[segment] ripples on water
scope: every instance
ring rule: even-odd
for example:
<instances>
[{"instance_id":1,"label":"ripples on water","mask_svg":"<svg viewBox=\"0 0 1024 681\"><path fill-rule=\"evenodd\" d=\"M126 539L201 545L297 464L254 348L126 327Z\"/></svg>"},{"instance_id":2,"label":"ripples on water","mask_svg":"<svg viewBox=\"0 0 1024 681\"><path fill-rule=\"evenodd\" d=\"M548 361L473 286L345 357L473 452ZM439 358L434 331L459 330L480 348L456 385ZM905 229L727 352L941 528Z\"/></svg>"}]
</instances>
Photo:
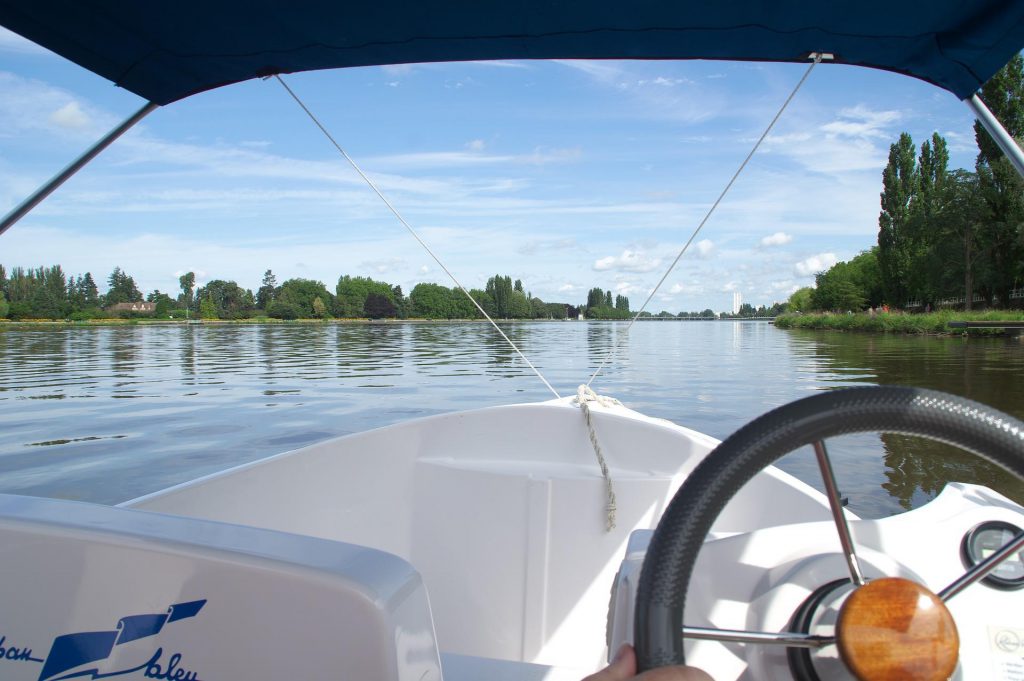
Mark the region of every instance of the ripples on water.
<instances>
[{"instance_id":1,"label":"ripples on water","mask_svg":"<svg viewBox=\"0 0 1024 681\"><path fill-rule=\"evenodd\" d=\"M481 324L195 325L1 329L0 334L0 491L114 503L208 473L324 439L426 415L476 407L547 399L553 396L492 330ZM563 395L572 394L618 341L623 345L594 386L648 415L666 418L722 438L766 410L821 389L864 383L908 384L965 395L1024 418L1024 394L1018 382L1024 365L1024 344L1014 339L923 338L782 331L757 322L644 322L625 334L624 323L511 323L503 328ZM860 436L840 438L830 444L842 490L858 513L878 516L918 505L934 496L947 479L983 482L1024 502L1021 484L963 454L910 438ZM785 458L781 466L818 487L816 468L806 452Z\"/></svg>"}]
</instances>

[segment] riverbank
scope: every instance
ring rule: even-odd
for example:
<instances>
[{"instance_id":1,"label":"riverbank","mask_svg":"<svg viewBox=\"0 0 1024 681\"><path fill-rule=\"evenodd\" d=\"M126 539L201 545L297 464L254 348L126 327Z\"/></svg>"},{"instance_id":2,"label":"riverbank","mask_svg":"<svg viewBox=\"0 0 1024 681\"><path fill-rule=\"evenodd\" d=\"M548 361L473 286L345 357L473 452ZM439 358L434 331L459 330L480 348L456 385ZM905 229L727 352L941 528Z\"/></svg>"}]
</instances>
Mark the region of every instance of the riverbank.
<instances>
[{"instance_id":1,"label":"riverbank","mask_svg":"<svg viewBox=\"0 0 1024 681\"><path fill-rule=\"evenodd\" d=\"M117 318L101 318L85 320L45 320L41 319L23 320L14 320L0 319L0 328L39 327L45 328L60 327L126 326L215 325L321 325L338 324L342 325L423 324L465 324L490 323L485 319L440 319L412 318L398 319L394 318L380 319L354 318L311 319L307 318L290 320L267 317L256 317L231 320L213 319L194 320L174 319L150 319L138 317L125 319ZM495 319L501 323L536 322L564 322L577 320L549 319Z\"/></svg>"},{"instance_id":2,"label":"riverbank","mask_svg":"<svg viewBox=\"0 0 1024 681\"><path fill-rule=\"evenodd\" d=\"M959 335L966 332L962 329L952 329L947 325L951 321L1024 321L1024 312L1009 310L979 312L945 311L916 314L892 313L867 313L845 314L815 313L794 313L781 315L775 319L775 326L785 329L798 328L806 329L915 334ZM969 329L970 335L1005 335L1005 331L998 329Z\"/></svg>"}]
</instances>

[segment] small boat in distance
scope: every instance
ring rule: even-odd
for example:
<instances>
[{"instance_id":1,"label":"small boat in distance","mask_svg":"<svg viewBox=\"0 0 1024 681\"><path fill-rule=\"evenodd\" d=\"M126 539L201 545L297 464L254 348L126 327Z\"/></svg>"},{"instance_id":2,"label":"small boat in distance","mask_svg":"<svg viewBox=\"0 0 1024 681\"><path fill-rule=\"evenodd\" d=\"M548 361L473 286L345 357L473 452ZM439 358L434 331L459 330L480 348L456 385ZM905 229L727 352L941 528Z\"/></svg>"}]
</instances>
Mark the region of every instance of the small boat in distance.
<instances>
[{"instance_id":1,"label":"small boat in distance","mask_svg":"<svg viewBox=\"0 0 1024 681\"><path fill-rule=\"evenodd\" d=\"M858 388L821 393L769 412L722 442L689 428L639 414L582 388L576 397L433 416L285 452L111 507L0 494L0 678L16 680L157 679L574 680L597 669L625 641L635 644L642 668L690 662L723 679L1018 679L1024 638L1024 508L986 487L956 483L919 509L880 520L861 519L844 508L826 448L829 437L875 430L923 436L962 447L1024 479L1024 423L966 399L907 387ZM294 7L233 2L122 6L107 0L0 0L0 24L145 98L148 104L0 221L0 234L127 129L154 110L199 92L253 78L324 68L462 60L567 58L724 59L846 64L886 69L928 81L966 101L1022 172L1024 156L975 94L979 86L1024 46L1024 2L861 2L854 6L800 3L553 3L312 3ZM771 465L788 451L811 445L823 478L823 494Z\"/></svg>"}]
</instances>

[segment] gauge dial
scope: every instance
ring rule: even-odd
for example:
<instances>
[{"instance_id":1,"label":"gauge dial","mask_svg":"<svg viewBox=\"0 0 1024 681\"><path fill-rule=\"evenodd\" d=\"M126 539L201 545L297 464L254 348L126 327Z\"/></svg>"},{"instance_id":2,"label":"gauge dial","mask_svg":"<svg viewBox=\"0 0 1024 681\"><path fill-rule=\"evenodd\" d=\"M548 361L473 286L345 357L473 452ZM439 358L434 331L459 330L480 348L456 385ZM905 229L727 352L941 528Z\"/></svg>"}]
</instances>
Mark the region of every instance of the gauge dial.
<instances>
[{"instance_id":1,"label":"gauge dial","mask_svg":"<svg viewBox=\"0 0 1024 681\"><path fill-rule=\"evenodd\" d=\"M991 556L1021 534L1021 529L1009 523L1000 521L990 521L978 525L965 535L962 545L962 556L969 569ZM1006 559L981 581L991 586L1002 589L1019 589L1024 587L1024 550L1020 550Z\"/></svg>"}]
</instances>

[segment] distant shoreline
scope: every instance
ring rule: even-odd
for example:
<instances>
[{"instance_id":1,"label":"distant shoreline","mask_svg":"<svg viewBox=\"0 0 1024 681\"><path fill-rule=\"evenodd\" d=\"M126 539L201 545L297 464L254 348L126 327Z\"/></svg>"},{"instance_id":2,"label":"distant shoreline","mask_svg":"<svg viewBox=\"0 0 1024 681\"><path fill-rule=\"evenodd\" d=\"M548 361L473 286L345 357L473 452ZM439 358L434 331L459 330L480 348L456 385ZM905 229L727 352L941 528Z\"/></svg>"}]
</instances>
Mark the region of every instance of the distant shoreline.
<instances>
[{"instance_id":1,"label":"distant shoreline","mask_svg":"<svg viewBox=\"0 0 1024 681\"><path fill-rule=\"evenodd\" d=\"M489 324L486 319L430 319L424 318L386 319L350 318L318 319L304 319L286 320L263 317L231 320L213 319L198 320L156 319L134 318L128 319L54 320L33 319L29 320L14 320L0 319L0 329L13 327L70 328L80 328L110 326L193 326L216 325L386 325L409 323L422 324L475 323ZM553 323L574 322L578 320L570 319L537 319L495 319L500 323L540 322ZM586 320L590 321L629 321L627 320Z\"/></svg>"},{"instance_id":2,"label":"distant shoreline","mask_svg":"<svg viewBox=\"0 0 1024 681\"><path fill-rule=\"evenodd\" d=\"M788 313L775 318L777 328L848 331L875 333L924 334L931 335L1012 335L1006 331L998 329L956 329L948 327L949 321L1012 321L1017 322L1024 321L1024 311L1004 310L977 312L953 311L944 310L937 312L912 314L897 312L859 313Z\"/></svg>"}]
</instances>

